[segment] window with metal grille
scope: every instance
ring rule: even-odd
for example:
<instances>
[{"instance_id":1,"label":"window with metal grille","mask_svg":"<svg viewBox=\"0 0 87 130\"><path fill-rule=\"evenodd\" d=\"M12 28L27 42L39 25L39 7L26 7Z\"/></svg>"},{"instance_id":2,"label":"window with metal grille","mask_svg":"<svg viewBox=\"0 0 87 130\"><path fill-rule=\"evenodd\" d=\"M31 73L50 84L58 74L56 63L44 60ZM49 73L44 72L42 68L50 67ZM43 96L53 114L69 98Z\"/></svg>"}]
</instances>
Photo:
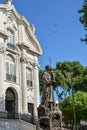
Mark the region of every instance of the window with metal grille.
<instances>
[{"instance_id":1,"label":"window with metal grille","mask_svg":"<svg viewBox=\"0 0 87 130\"><path fill-rule=\"evenodd\" d=\"M26 76L27 86L33 87L32 86L32 73L31 68L30 70L27 66L26 71Z\"/></svg>"},{"instance_id":2,"label":"window with metal grille","mask_svg":"<svg viewBox=\"0 0 87 130\"><path fill-rule=\"evenodd\" d=\"M8 48L15 50L13 49L15 49L14 42L14 33L11 29L7 29L7 32L9 36L8 39L7 44Z\"/></svg>"},{"instance_id":3,"label":"window with metal grille","mask_svg":"<svg viewBox=\"0 0 87 130\"><path fill-rule=\"evenodd\" d=\"M34 113L34 104L32 103L28 103L28 112L31 113L32 117Z\"/></svg>"},{"instance_id":4,"label":"window with metal grille","mask_svg":"<svg viewBox=\"0 0 87 130\"><path fill-rule=\"evenodd\" d=\"M16 76L15 69L15 65L14 61L10 55L7 55L6 58L6 79L11 81L16 82L16 77L15 74Z\"/></svg>"}]
</instances>

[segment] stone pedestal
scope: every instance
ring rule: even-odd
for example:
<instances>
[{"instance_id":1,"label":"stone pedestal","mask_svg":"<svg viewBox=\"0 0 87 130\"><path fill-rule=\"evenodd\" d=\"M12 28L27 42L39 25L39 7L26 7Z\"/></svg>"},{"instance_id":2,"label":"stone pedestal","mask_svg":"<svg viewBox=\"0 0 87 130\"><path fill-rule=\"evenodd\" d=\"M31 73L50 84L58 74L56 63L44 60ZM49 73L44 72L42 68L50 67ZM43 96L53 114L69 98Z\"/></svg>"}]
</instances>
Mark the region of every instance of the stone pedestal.
<instances>
[{"instance_id":1,"label":"stone pedestal","mask_svg":"<svg viewBox=\"0 0 87 130\"><path fill-rule=\"evenodd\" d=\"M50 111L50 109L45 107L45 106L40 104L40 106L38 108L38 120L36 130L39 130L41 128L45 130L62 130L62 113L59 109L59 111L53 110L55 111Z\"/></svg>"}]
</instances>

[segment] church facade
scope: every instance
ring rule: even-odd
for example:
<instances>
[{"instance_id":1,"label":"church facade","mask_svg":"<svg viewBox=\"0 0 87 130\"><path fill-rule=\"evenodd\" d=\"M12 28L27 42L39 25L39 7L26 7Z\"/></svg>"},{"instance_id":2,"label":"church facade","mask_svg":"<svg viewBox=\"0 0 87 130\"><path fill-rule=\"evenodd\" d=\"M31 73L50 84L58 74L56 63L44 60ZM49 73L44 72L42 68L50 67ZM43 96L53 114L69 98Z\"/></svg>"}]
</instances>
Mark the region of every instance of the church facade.
<instances>
[{"instance_id":1,"label":"church facade","mask_svg":"<svg viewBox=\"0 0 87 130\"><path fill-rule=\"evenodd\" d=\"M21 114L29 114L33 116L37 116L37 108L40 102L39 99L39 78L38 71L39 67L38 58L42 53L42 50L40 44L37 39L34 33L35 33L35 28L33 25L31 28L29 23L25 18L25 17L19 15L14 6L14 5L11 4L11 0L7 0L6 3L7 4L0 4L0 116L3 117L9 117L11 116L15 117L20 115Z\"/></svg>"}]
</instances>

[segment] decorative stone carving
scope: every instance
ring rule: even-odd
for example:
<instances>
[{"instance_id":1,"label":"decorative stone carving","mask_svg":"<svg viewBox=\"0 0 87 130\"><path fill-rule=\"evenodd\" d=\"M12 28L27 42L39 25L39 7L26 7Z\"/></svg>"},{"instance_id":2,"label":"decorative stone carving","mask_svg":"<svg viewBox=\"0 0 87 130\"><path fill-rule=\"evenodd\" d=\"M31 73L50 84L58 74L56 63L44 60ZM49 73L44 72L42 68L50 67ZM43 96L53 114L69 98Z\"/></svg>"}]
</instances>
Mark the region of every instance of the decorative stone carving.
<instances>
[{"instance_id":1,"label":"decorative stone carving","mask_svg":"<svg viewBox=\"0 0 87 130\"><path fill-rule=\"evenodd\" d=\"M33 63L33 67L35 67L39 68L41 66L37 63Z\"/></svg>"},{"instance_id":2,"label":"decorative stone carving","mask_svg":"<svg viewBox=\"0 0 87 130\"><path fill-rule=\"evenodd\" d=\"M38 57L42 54L42 50L39 42L35 35L33 34L35 30L34 31L34 26L31 31L31 28L29 22L17 12L14 5L12 5L12 0L5 0L6 2L6 4L0 4L0 18L1 16L0 25L0 61L1 65L0 82L0 89L1 87L0 94L1 97L1 94L4 94L4 102L1 101L2 100L0 97L1 104L4 106L1 106L0 104L0 108L2 107L3 110L7 109L5 105L5 96L6 88L11 87L13 91L15 91L13 89L16 89L18 95L18 97L16 96L16 92L14 92L14 93L15 97L15 104L14 108L12 107L14 113L16 114L20 113L21 114L28 114L28 112L27 103L32 102L32 101L27 101L27 96L31 94L32 98L30 97L33 101L34 104L35 102L33 115L37 116L37 107L39 104L39 88L38 69ZM28 88L28 86L26 80L27 80L26 75L26 67L30 67L28 68L32 70L32 87ZM12 65L9 69L6 57L7 53L8 54L15 58L13 58L14 65ZM9 48L8 44L13 41L10 41L10 38L14 40L13 46L12 48ZM14 76L12 72L11 73L10 75L9 75L7 70L8 68L10 73L10 69L15 69L15 71ZM12 30L13 34L12 35L13 38L9 37L10 36L8 33L8 29ZM16 78L16 81L11 81L11 79L10 77ZM0 111L0 115L1 117L1 113ZM9 110L7 111L10 111L10 107ZM15 67L12 66L16 65L15 66ZM28 45L29 43L29 47Z\"/></svg>"},{"instance_id":3,"label":"decorative stone carving","mask_svg":"<svg viewBox=\"0 0 87 130\"><path fill-rule=\"evenodd\" d=\"M6 0L7 3L10 7L11 5L12 0Z\"/></svg>"},{"instance_id":4,"label":"decorative stone carving","mask_svg":"<svg viewBox=\"0 0 87 130\"><path fill-rule=\"evenodd\" d=\"M30 66L39 68L41 66L39 64L31 61L26 57L24 56L22 56L20 60L21 62L25 62L26 63Z\"/></svg>"},{"instance_id":5,"label":"decorative stone carving","mask_svg":"<svg viewBox=\"0 0 87 130\"><path fill-rule=\"evenodd\" d=\"M35 27L33 23L32 25L32 29L31 27L33 34L35 34Z\"/></svg>"},{"instance_id":6,"label":"decorative stone carving","mask_svg":"<svg viewBox=\"0 0 87 130\"><path fill-rule=\"evenodd\" d=\"M21 62L30 63L29 59L24 55L23 54L20 60Z\"/></svg>"},{"instance_id":7,"label":"decorative stone carving","mask_svg":"<svg viewBox=\"0 0 87 130\"><path fill-rule=\"evenodd\" d=\"M29 96L27 96L27 100L30 101L34 101L34 97L31 95Z\"/></svg>"},{"instance_id":8,"label":"decorative stone carving","mask_svg":"<svg viewBox=\"0 0 87 130\"><path fill-rule=\"evenodd\" d=\"M0 53L2 53L6 52L6 48L1 46L0 47Z\"/></svg>"}]
</instances>

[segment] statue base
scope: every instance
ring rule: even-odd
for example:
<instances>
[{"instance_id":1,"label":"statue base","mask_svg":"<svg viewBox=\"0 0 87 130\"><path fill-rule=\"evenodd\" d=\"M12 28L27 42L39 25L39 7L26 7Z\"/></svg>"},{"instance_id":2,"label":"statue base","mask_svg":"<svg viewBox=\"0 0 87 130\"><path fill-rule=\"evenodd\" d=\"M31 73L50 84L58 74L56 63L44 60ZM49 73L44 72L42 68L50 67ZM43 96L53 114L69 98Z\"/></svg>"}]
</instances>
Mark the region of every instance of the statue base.
<instances>
[{"instance_id":1,"label":"statue base","mask_svg":"<svg viewBox=\"0 0 87 130\"><path fill-rule=\"evenodd\" d=\"M40 130L40 128L44 129L45 130L62 130L62 114L60 110L59 111L53 110L55 111L50 111L50 109L45 107L44 105L40 104L40 106L38 108L38 119L37 123L36 130Z\"/></svg>"}]
</instances>

